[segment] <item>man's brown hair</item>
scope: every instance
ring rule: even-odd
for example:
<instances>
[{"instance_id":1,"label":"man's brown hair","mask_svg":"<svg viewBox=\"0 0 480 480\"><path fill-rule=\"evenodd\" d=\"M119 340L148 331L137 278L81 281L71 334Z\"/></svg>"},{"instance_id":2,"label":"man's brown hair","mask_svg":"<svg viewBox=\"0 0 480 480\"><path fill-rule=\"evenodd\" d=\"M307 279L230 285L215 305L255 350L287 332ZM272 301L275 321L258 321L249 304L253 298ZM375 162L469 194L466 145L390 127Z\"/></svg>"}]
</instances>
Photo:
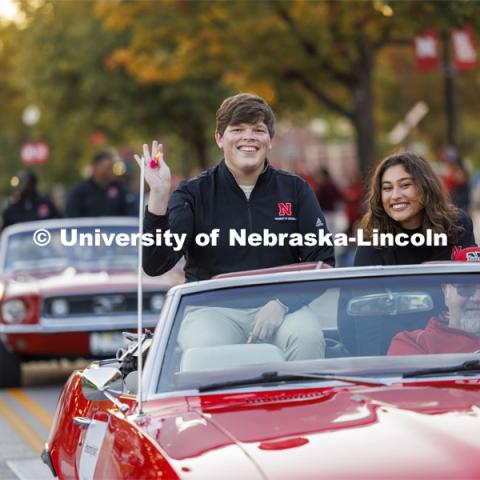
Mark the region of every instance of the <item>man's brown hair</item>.
<instances>
[{"instance_id":1,"label":"man's brown hair","mask_svg":"<svg viewBox=\"0 0 480 480\"><path fill-rule=\"evenodd\" d=\"M254 124L263 121L266 125L271 138L274 134L275 124L275 117L273 111L264 99L256 95L248 93L243 93L230 97L226 98L222 103L216 114L216 129L222 136L229 125L238 125L243 123Z\"/></svg>"}]
</instances>

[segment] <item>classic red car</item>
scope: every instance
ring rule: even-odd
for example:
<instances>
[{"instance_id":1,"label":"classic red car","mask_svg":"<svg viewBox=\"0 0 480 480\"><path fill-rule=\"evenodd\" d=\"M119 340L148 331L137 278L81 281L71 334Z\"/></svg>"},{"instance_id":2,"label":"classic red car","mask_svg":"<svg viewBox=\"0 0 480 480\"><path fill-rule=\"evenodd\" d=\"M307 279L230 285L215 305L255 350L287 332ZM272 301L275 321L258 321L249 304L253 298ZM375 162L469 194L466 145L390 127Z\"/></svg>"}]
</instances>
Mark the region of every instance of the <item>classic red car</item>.
<instances>
[{"instance_id":1,"label":"classic red car","mask_svg":"<svg viewBox=\"0 0 480 480\"><path fill-rule=\"evenodd\" d=\"M125 217L110 218L102 217L93 219L64 219L16 224L3 230L0 241L0 381L0 387L19 385L21 378L21 361L26 360L65 357L110 357L124 341L121 331L136 328L137 308L137 247L128 244L128 236L138 234L138 219ZM144 279L144 318L148 327L154 329L167 289L183 280L183 274L178 268L161 277ZM123 235L123 244L119 244L110 239ZM100 236L95 246L95 235Z\"/></svg>"},{"instance_id":2,"label":"classic red car","mask_svg":"<svg viewBox=\"0 0 480 480\"><path fill-rule=\"evenodd\" d=\"M397 339L427 337L432 319L441 319L449 307L451 321L454 317L452 298L469 306L464 322L454 327L443 326L446 333L480 340L480 298L479 265L457 264L310 270L231 277L177 286L169 291L153 339L140 346L133 344L121 360L97 361L83 371L74 372L63 390L42 459L60 479L132 479L143 478L182 479L448 479L480 479L480 355L465 343L447 344L441 353L429 351L392 355L388 353ZM250 332L260 308L277 299L289 309L273 337L251 343ZM150 345L138 395L137 391L135 358Z\"/></svg>"}]
</instances>

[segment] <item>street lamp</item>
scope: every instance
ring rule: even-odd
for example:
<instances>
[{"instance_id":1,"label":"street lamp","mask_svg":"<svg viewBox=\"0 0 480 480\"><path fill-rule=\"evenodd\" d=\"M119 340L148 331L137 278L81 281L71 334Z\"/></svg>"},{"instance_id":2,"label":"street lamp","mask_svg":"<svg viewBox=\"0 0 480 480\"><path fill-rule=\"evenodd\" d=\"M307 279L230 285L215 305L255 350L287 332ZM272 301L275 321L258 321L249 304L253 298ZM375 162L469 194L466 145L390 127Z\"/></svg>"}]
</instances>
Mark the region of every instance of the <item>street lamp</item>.
<instances>
[{"instance_id":1,"label":"street lamp","mask_svg":"<svg viewBox=\"0 0 480 480\"><path fill-rule=\"evenodd\" d=\"M39 108L35 105L29 105L23 110L22 117L23 122L26 126L31 127L36 124L39 120L41 115L41 112Z\"/></svg>"}]
</instances>

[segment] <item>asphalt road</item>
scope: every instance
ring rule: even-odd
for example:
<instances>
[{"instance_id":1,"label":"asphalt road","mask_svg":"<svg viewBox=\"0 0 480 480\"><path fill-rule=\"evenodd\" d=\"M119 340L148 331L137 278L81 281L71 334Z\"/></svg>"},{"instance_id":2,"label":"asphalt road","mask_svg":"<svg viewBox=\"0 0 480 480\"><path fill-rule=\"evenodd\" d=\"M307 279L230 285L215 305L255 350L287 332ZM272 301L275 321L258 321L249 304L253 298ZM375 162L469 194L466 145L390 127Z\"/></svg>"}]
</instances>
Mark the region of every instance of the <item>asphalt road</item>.
<instances>
[{"instance_id":1,"label":"asphalt road","mask_svg":"<svg viewBox=\"0 0 480 480\"><path fill-rule=\"evenodd\" d=\"M64 383L73 369L84 367L88 363L84 361L72 362L60 361L30 363L23 366L24 382L22 388L0 389L0 480L40 480L53 478L49 470L42 462L39 456L47 437L60 393Z\"/></svg>"}]
</instances>

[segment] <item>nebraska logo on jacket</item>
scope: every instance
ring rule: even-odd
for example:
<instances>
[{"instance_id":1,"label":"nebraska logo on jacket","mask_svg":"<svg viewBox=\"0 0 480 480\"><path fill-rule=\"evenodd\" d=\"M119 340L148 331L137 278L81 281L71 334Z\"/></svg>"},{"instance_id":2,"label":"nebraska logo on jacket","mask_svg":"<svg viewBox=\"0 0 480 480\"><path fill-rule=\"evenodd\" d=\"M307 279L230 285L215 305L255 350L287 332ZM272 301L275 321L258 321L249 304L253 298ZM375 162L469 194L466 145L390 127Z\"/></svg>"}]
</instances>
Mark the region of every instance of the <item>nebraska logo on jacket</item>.
<instances>
[{"instance_id":1,"label":"nebraska logo on jacket","mask_svg":"<svg viewBox=\"0 0 480 480\"><path fill-rule=\"evenodd\" d=\"M278 211L279 211L278 215L281 216L291 216L292 214L292 206L291 202L284 203L280 202L282 203L278 203Z\"/></svg>"},{"instance_id":2,"label":"nebraska logo on jacket","mask_svg":"<svg viewBox=\"0 0 480 480\"><path fill-rule=\"evenodd\" d=\"M292 216L292 203L290 202L281 202L277 203L277 208L278 216L274 218L277 220L283 221L286 220L297 220L295 219L297 218Z\"/></svg>"}]
</instances>

